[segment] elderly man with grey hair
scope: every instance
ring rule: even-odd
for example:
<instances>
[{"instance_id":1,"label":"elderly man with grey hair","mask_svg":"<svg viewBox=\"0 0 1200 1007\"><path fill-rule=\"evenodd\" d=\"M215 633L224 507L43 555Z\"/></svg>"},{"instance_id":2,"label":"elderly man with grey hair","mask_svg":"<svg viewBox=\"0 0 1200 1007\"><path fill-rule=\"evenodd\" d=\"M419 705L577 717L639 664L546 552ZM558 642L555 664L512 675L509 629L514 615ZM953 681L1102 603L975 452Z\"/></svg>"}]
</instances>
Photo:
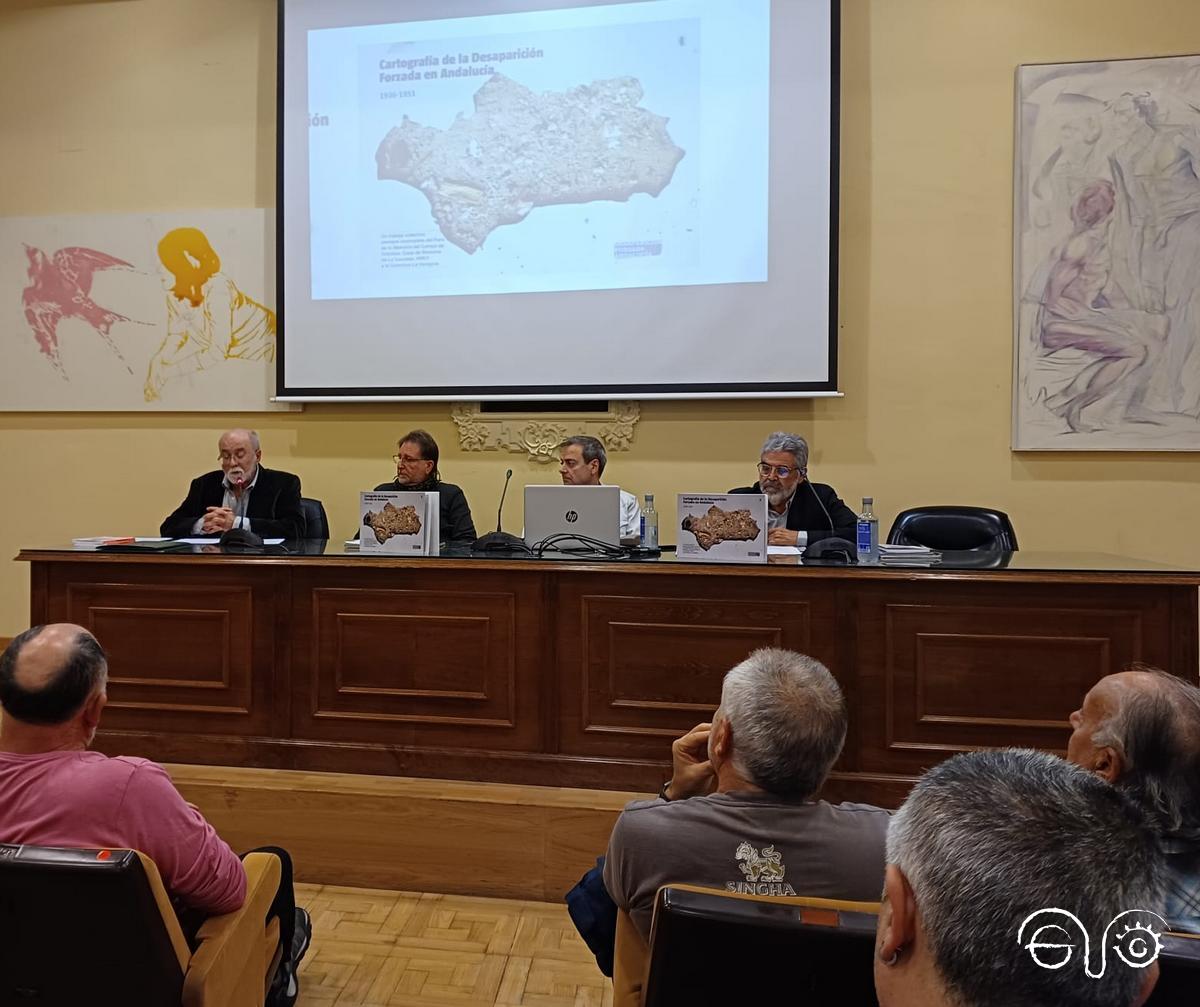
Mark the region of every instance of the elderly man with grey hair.
<instances>
[{"instance_id":1,"label":"elderly man with grey hair","mask_svg":"<svg viewBox=\"0 0 1200 1007\"><path fill-rule=\"evenodd\" d=\"M260 465L262 451L258 434L253 430L235 429L223 434L219 440L217 461L221 467L192 480L186 499L161 523L160 533L166 537L217 536L234 528L242 528L263 537L294 539L306 537L306 526L301 505L301 484L298 477L290 473L268 469Z\"/></svg>"},{"instance_id":2,"label":"elderly man with grey hair","mask_svg":"<svg viewBox=\"0 0 1200 1007\"><path fill-rule=\"evenodd\" d=\"M867 805L831 804L815 799L844 744L848 714L841 691L830 672L816 659L786 650L761 649L725 674L720 705L711 724L701 724L673 744L673 776L654 801L635 801L625 808L614 827L603 871L604 885L616 905L626 910L642 936L648 936L656 892L665 883L685 883L769 896L797 895L857 900L877 900L882 882L888 812Z\"/></svg>"},{"instance_id":3,"label":"elderly man with grey hair","mask_svg":"<svg viewBox=\"0 0 1200 1007\"><path fill-rule=\"evenodd\" d=\"M830 485L811 483L807 478L809 447L804 438L798 435L780 431L769 435L763 445L758 466L759 480L751 486L731 489L731 493L763 493L768 498L768 545L804 546L817 539L835 537L855 541L856 516Z\"/></svg>"},{"instance_id":4,"label":"elderly man with grey hair","mask_svg":"<svg viewBox=\"0 0 1200 1007\"><path fill-rule=\"evenodd\" d=\"M1200 687L1155 668L1140 667L1104 677L1087 693L1080 708L1069 717L1073 732L1068 743L1067 759L1102 777L1130 796L1146 813L1165 850L1168 868L1165 916L1172 929L1200 933Z\"/></svg>"},{"instance_id":5,"label":"elderly man with grey hair","mask_svg":"<svg viewBox=\"0 0 1200 1007\"><path fill-rule=\"evenodd\" d=\"M919 781L891 823L887 841L887 871L876 942L875 983L880 1007L1131 1007L1147 998L1157 978L1156 945L1147 928L1160 933L1162 855L1136 804L1101 779L1051 755L1024 749L960 754L938 765Z\"/></svg>"}]
</instances>

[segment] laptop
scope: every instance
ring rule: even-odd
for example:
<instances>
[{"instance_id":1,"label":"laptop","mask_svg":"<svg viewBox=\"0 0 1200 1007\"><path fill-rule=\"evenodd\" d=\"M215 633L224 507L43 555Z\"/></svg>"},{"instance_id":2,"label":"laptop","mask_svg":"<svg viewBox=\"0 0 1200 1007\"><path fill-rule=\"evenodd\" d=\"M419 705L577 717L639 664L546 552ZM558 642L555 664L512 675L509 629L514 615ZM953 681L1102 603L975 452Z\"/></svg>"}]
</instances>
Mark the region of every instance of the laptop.
<instances>
[{"instance_id":1,"label":"laptop","mask_svg":"<svg viewBox=\"0 0 1200 1007\"><path fill-rule=\"evenodd\" d=\"M531 547L549 536L561 533L582 535L615 546L620 546L620 489L615 486L590 486L530 485L525 487L524 516L526 544ZM563 542L562 549L585 548L583 544Z\"/></svg>"}]
</instances>

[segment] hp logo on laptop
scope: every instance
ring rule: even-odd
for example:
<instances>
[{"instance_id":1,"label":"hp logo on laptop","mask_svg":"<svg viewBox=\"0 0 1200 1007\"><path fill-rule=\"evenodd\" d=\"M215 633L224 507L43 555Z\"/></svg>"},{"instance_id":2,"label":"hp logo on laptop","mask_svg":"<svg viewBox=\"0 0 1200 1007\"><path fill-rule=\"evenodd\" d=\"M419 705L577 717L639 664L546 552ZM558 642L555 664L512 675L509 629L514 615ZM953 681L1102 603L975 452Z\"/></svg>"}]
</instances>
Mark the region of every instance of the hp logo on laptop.
<instances>
[{"instance_id":1,"label":"hp logo on laptop","mask_svg":"<svg viewBox=\"0 0 1200 1007\"><path fill-rule=\"evenodd\" d=\"M578 513L574 510L568 510L565 515L565 520L569 523L575 523L578 519Z\"/></svg>"}]
</instances>

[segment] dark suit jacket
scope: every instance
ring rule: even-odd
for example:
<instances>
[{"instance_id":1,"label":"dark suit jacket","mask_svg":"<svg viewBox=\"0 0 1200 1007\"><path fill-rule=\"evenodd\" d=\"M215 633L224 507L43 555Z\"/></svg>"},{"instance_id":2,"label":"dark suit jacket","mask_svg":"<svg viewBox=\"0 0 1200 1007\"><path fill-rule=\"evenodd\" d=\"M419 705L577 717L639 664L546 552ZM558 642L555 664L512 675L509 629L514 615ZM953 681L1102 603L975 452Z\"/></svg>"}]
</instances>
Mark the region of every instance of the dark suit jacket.
<instances>
[{"instance_id":1,"label":"dark suit jacket","mask_svg":"<svg viewBox=\"0 0 1200 1007\"><path fill-rule=\"evenodd\" d=\"M797 487L788 508L786 526L789 530L806 531L809 542L831 537L843 538L851 542L856 542L857 516L838 496L830 485L810 483L807 479ZM753 486L731 489L730 493L761 493L760 485L756 482Z\"/></svg>"},{"instance_id":2,"label":"dark suit jacket","mask_svg":"<svg viewBox=\"0 0 1200 1007\"><path fill-rule=\"evenodd\" d=\"M253 532L263 537L292 539L303 538L305 534L305 522L300 504L301 484L298 477L289 473L268 469L260 466L256 482L249 496L246 513ZM224 496L223 482L224 472L217 470L192 480L186 500L160 525L160 534L174 538L192 537L195 521L204 515L208 506L221 506Z\"/></svg>"},{"instance_id":3,"label":"dark suit jacket","mask_svg":"<svg viewBox=\"0 0 1200 1007\"><path fill-rule=\"evenodd\" d=\"M394 480L375 487L375 492L400 491L435 491L439 493L440 528L439 533L441 543L454 542L462 542L473 543L477 537L469 505L461 488L456 485L439 481L435 484L423 484L419 487L402 485Z\"/></svg>"}]
</instances>

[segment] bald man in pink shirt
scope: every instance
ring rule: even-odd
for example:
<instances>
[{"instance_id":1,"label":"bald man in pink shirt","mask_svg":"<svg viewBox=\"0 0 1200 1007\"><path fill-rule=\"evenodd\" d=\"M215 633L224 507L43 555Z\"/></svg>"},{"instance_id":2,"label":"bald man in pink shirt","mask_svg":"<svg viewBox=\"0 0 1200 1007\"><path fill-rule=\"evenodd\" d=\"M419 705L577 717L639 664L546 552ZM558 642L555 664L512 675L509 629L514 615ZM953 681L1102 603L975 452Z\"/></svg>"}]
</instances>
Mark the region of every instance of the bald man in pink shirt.
<instances>
[{"instance_id":1,"label":"bald man in pink shirt","mask_svg":"<svg viewBox=\"0 0 1200 1007\"><path fill-rule=\"evenodd\" d=\"M0 842L56 847L137 849L154 861L174 902L195 915L221 914L239 909L245 900L247 879L241 860L197 810L183 799L162 767L144 758L110 757L87 750L95 736L106 700L107 662L99 642L84 628L72 624L36 626L15 638L0 659ZM285 873L271 915L279 915L285 955L276 1004L291 1004L297 995L294 968L307 946L310 929L306 913L295 910L290 861L285 851L268 848L282 859Z\"/></svg>"}]
</instances>

